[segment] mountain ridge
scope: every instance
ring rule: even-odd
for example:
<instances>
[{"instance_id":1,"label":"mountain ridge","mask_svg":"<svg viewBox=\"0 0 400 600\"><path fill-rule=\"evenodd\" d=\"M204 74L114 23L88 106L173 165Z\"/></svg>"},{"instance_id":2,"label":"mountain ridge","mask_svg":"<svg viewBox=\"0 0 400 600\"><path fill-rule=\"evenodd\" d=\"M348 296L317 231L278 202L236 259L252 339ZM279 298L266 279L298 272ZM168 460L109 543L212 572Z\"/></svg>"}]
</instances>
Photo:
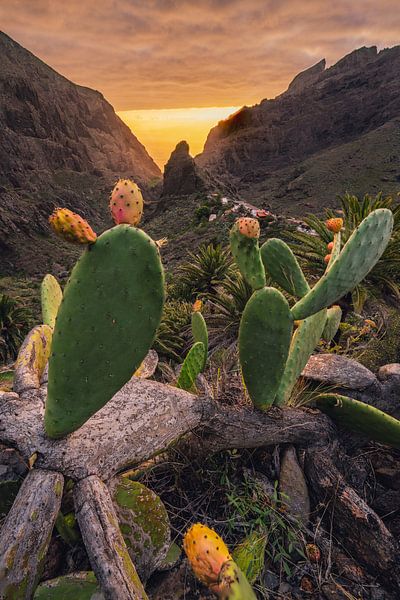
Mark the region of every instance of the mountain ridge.
<instances>
[{"instance_id":1,"label":"mountain ridge","mask_svg":"<svg viewBox=\"0 0 400 600\"><path fill-rule=\"evenodd\" d=\"M68 259L69 250L56 247L48 229L47 218L55 206L62 205L79 212L99 230L110 224L108 213L108 192L118 176L130 176L139 183L146 197L154 197L153 182L161 177L161 172L144 147L118 116L100 92L73 83L43 62L4 33L0 32L0 126L2 130L2 140L0 146L0 200L2 208L0 216L0 249L2 256L1 270L7 272L21 269L28 272L43 269L60 249L60 263ZM43 261L36 256L43 254ZM24 251L20 253L20 246L24 246Z\"/></svg>"}]
</instances>

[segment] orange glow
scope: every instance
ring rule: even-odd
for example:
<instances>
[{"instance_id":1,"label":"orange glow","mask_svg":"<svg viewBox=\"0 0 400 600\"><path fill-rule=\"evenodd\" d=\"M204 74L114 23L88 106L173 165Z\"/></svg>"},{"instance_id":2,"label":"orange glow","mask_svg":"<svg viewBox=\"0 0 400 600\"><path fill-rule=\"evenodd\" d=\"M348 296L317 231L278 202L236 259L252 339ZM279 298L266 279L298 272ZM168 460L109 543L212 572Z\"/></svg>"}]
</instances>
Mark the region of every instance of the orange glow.
<instances>
[{"instance_id":1,"label":"orange glow","mask_svg":"<svg viewBox=\"0 0 400 600\"><path fill-rule=\"evenodd\" d=\"M137 110L123 111L117 113L122 120L129 126L132 131L144 145L149 153L162 170L176 144L182 140L186 140L190 147L190 152L192 156L201 152L210 129L220 121L237 111L240 107L230 106L228 107L219 107L172 109Z\"/></svg>"}]
</instances>

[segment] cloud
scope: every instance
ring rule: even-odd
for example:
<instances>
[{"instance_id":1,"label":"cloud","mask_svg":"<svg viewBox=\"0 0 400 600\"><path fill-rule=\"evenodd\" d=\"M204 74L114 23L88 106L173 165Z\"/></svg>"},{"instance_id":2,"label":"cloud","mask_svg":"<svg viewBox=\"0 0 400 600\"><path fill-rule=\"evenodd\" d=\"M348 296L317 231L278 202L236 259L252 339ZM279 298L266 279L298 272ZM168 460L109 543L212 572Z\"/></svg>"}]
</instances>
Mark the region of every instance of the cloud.
<instances>
[{"instance_id":1,"label":"cloud","mask_svg":"<svg viewBox=\"0 0 400 600\"><path fill-rule=\"evenodd\" d=\"M117 110L152 108L226 106L257 103L264 97L270 98L282 92L297 73L325 57L330 65L354 48L366 45L376 45L380 48L399 43L400 13L397 0L367 0L351 3L341 0L332 3L325 0L217 0L178 1L174 0L45 0L4 0L0 5L0 22L4 31L47 63L74 82L100 90Z\"/></svg>"}]
</instances>

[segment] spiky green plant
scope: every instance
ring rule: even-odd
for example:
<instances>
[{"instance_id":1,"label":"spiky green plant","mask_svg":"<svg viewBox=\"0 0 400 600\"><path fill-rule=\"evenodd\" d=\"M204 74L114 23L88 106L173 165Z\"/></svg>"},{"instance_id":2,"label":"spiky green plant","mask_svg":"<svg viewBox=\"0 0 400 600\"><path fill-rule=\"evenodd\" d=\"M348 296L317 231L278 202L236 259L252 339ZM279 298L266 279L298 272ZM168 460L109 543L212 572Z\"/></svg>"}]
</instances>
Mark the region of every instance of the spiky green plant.
<instances>
[{"instance_id":1,"label":"spiky green plant","mask_svg":"<svg viewBox=\"0 0 400 600\"><path fill-rule=\"evenodd\" d=\"M192 312L192 304L187 302L178 300L169 300L165 303L161 321L153 347L158 353L167 358L180 362L188 341L188 329L190 325Z\"/></svg>"},{"instance_id":2,"label":"spiky green plant","mask_svg":"<svg viewBox=\"0 0 400 600\"><path fill-rule=\"evenodd\" d=\"M29 311L24 307L18 304L16 300L5 294L0 294L0 361L4 362L15 359L18 353L18 350L29 328Z\"/></svg>"},{"instance_id":3,"label":"spiky green plant","mask_svg":"<svg viewBox=\"0 0 400 600\"><path fill-rule=\"evenodd\" d=\"M196 253L189 253L189 259L180 266L177 271L177 277L180 284L185 286L191 290L193 300L200 294L210 294L215 295L219 287L231 270L232 264L232 260L229 253L229 249L224 247L220 244L215 245L211 244L207 245L201 245Z\"/></svg>"},{"instance_id":4,"label":"spiky green plant","mask_svg":"<svg viewBox=\"0 0 400 600\"><path fill-rule=\"evenodd\" d=\"M346 242L356 227L373 211L380 208L387 208L393 212L393 229L391 238L381 258L361 283L356 286L351 292L353 306L357 312L361 311L366 298L370 295L379 295L383 291L391 294L400 300L400 204L395 203L393 198L379 193L374 197L367 194L361 199L354 195L346 194L339 198L343 213L344 227L342 231L342 243ZM303 220L315 233L310 233L294 231L288 232L285 237L290 243L291 248L300 261L305 272L312 276L320 276L325 270L324 256L326 255L326 244L332 241L332 234L325 225L325 220L315 215L310 215ZM326 212L326 219L335 216L334 212L330 208Z\"/></svg>"}]
</instances>

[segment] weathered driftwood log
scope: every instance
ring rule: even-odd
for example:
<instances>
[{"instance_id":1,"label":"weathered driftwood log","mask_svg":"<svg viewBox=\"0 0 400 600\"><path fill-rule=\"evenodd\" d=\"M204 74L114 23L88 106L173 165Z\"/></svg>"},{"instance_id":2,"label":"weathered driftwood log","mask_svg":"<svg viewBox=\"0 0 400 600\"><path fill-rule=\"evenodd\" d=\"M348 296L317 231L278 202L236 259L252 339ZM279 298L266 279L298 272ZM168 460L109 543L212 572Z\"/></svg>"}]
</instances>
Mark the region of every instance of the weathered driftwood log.
<instances>
[{"instance_id":1,"label":"weathered driftwood log","mask_svg":"<svg viewBox=\"0 0 400 600\"><path fill-rule=\"evenodd\" d=\"M309 449L306 453L305 467L309 484L313 492L314 497L322 506L329 508L328 514L332 515L332 521L334 533L339 541L361 565L365 565L369 571L379 577L385 586L388 582L400 592L400 575L398 568L400 557L399 548L397 542L379 517L354 490L347 483L344 477L337 468L336 463L340 463L340 459L334 446L330 445L324 449Z\"/></svg>"},{"instance_id":2,"label":"weathered driftwood log","mask_svg":"<svg viewBox=\"0 0 400 600\"><path fill-rule=\"evenodd\" d=\"M106 600L147 600L147 596L140 581L119 528L117 518L109 492L105 484L97 476L91 476L77 483L74 489L74 496L76 513L82 535L93 569L105 595Z\"/></svg>"},{"instance_id":3,"label":"weathered driftwood log","mask_svg":"<svg viewBox=\"0 0 400 600\"><path fill-rule=\"evenodd\" d=\"M18 448L25 460L37 451L37 467L56 470L76 480L92 475L97 475L105 481L129 465L137 465L163 451L187 433L196 429L196 436L199 453L208 453L233 448L253 447L283 443L304 443L327 440L333 429L329 419L317 411L308 411L297 409L273 409L267 413L246 409L239 409L221 406L208 398L196 396L182 390L156 382L132 378L113 399L77 431L61 440L51 440L44 434L43 421L45 387L25 393L23 402L11 394L5 394L0 402L0 442Z\"/></svg>"},{"instance_id":4,"label":"weathered driftwood log","mask_svg":"<svg viewBox=\"0 0 400 600\"><path fill-rule=\"evenodd\" d=\"M0 538L0 598L19 600L31 598L35 589L47 551L56 517L60 508L63 489L63 479L62 474L50 471L34 470L29 472L22 485L13 506L2 526Z\"/></svg>"}]
</instances>

